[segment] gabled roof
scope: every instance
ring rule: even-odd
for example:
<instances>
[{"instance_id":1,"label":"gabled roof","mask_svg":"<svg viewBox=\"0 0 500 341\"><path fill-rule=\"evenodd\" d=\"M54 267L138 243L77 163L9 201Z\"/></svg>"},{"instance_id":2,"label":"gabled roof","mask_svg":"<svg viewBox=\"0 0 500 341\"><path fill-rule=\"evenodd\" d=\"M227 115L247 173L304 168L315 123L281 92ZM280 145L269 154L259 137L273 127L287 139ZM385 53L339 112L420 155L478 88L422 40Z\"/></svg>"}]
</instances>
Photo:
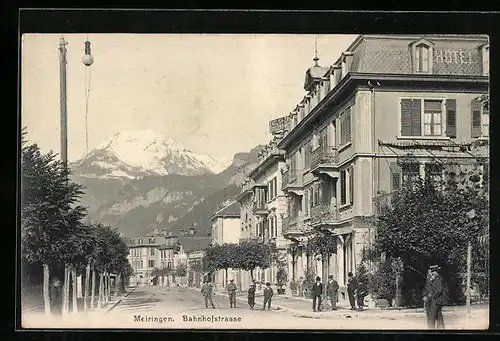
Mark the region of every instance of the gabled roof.
<instances>
[{"instance_id":1,"label":"gabled roof","mask_svg":"<svg viewBox=\"0 0 500 341\"><path fill-rule=\"evenodd\" d=\"M222 208L218 211L213 214L211 218L211 220L212 220L218 217L233 217L237 218L240 217L240 205L238 201L233 201L233 202L226 206Z\"/></svg>"},{"instance_id":2,"label":"gabled roof","mask_svg":"<svg viewBox=\"0 0 500 341\"><path fill-rule=\"evenodd\" d=\"M179 239L179 243L180 243L185 253L189 253L200 250L204 250L204 249L208 248L212 240L210 237L180 237Z\"/></svg>"}]
</instances>

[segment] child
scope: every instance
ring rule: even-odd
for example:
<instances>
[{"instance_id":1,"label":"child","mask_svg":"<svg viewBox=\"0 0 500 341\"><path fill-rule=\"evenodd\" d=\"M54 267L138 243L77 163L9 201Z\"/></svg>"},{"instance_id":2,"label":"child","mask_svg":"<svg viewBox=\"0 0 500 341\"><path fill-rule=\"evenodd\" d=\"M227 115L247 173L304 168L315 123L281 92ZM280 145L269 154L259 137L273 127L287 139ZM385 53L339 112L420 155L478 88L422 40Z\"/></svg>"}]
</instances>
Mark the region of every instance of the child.
<instances>
[{"instance_id":1,"label":"child","mask_svg":"<svg viewBox=\"0 0 500 341\"><path fill-rule=\"evenodd\" d=\"M360 281L358 286L357 293L357 300L358 310L363 310L364 304L364 299L366 295L366 287L364 282Z\"/></svg>"},{"instance_id":2,"label":"child","mask_svg":"<svg viewBox=\"0 0 500 341\"><path fill-rule=\"evenodd\" d=\"M271 306L271 299L273 295L273 288L272 290L271 285L268 281L266 284L266 287L263 292L264 298L264 302L263 309L261 310L265 310L266 304L268 305L268 310L270 310Z\"/></svg>"},{"instance_id":3,"label":"child","mask_svg":"<svg viewBox=\"0 0 500 341\"><path fill-rule=\"evenodd\" d=\"M256 288L254 283L253 282L248 290L248 303L250 307L250 309L254 310L255 300L255 294Z\"/></svg>"}]
</instances>

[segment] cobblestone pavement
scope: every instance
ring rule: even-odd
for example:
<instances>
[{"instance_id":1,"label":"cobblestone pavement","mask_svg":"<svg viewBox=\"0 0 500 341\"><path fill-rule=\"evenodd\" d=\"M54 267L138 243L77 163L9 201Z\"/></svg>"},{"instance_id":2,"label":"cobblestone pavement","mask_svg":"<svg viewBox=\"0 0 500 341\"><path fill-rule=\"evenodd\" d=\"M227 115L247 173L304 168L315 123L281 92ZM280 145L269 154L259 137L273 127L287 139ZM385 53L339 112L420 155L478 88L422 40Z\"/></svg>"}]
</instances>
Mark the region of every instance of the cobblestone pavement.
<instances>
[{"instance_id":1,"label":"cobblestone pavement","mask_svg":"<svg viewBox=\"0 0 500 341\"><path fill-rule=\"evenodd\" d=\"M229 301L227 296L220 294L214 294L213 299L216 308L205 309L203 297L199 291L187 288L149 287L140 287L122 300L107 314L90 314L84 318L78 317L64 321L52 321L52 326L75 328L135 328L148 329L152 328L163 329L272 329L365 329L393 330L402 329L426 329L424 313L410 314L399 311L389 311L377 310L357 312L342 308L336 311L312 312L310 301L293 299L276 296L273 302L274 307L270 310L262 310L262 297L256 297L257 306L255 310L250 310L244 297L239 296L236 308L229 308ZM489 310L476 310L471 318L450 312L443 312L447 329L487 329ZM32 327L41 327L43 320L31 315L29 323ZM307 310L298 310L303 307Z\"/></svg>"}]
</instances>

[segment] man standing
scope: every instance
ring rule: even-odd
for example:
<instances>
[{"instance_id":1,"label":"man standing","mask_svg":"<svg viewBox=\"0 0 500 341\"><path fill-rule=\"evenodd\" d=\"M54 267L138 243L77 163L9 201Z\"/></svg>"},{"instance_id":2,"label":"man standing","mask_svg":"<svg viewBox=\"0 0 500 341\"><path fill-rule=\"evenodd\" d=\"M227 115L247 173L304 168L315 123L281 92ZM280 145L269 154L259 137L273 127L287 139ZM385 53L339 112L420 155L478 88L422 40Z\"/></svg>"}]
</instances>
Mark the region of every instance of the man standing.
<instances>
[{"instance_id":1,"label":"man standing","mask_svg":"<svg viewBox=\"0 0 500 341\"><path fill-rule=\"evenodd\" d=\"M201 290L202 295L203 295L205 300L205 304L206 308L208 308L210 303L213 309L214 308L215 310L215 305L214 305L212 297L213 293L213 290L211 282L209 280L205 280Z\"/></svg>"},{"instance_id":2,"label":"man standing","mask_svg":"<svg viewBox=\"0 0 500 341\"><path fill-rule=\"evenodd\" d=\"M267 281L265 289L263 290L264 302L263 309L264 311L267 303L268 309L269 311L271 307L271 301L273 294L273 289L271 288L271 284L268 282Z\"/></svg>"},{"instance_id":3,"label":"man standing","mask_svg":"<svg viewBox=\"0 0 500 341\"><path fill-rule=\"evenodd\" d=\"M312 289L313 301L313 311L317 311L315 310L321 311L321 304L323 289L323 284L321 283L321 279L318 275L318 277L316 277L316 281L313 285ZM317 303L317 309L316 306L316 301Z\"/></svg>"},{"instance_id":4,"label":"man standing","mask_svg":"<svg viewBox=\"0 0 500 341\"><path fill-rule=\"evenodd\" d=\"M351 310L356 310L355 296L354 296L356 291L358 287L357 281L352 272L349 272L348 275L347 291L351 308Z\"/></svg>"},{"instance_id":5,"label":"man standing","mask_svg":"<svg viewBox=\"0 0 500 341\"><path fill-rule=\"evenodd\" d=\"M227 286L227 290L229 295L230 305L231 308L236 308L236 295L237 287L232 278Z\"/></svg>"},{"instance_id":6,"label":"man standing","mask_svg":"<svg viewBox=\"0 0 500 341\"><path fill-rule=\"evenodd\" d=\"M430 329L434 329L437 322L437 329L444 329L444 321L442 313L442 308L444 304L444 283L442 278L438 272L441 268L437 265L432 265L430 268L431 273L429 281L429 292L427 295L427 300L430 300L429 307L428 322L428 326Z\"/></svg>"},{"instance_id":7,"label":"man standing","mask_svg":"<svg viewBox=\"0 0 500 341\"><path fill-rule=\"evenodd\" d=\"M339 287L338 282L333 279L333 275L329 275L329 279L327 285L327 290L326 288L327 296L329 297L331 305L331 309L333 310L337 310L336 305L338 295L338 291Z\"/></svg>"},{"instance_id":8,"label":"man standing","mask_svg":"<svg viewBox=\"0 0 500 341\"><path fill-rule=\"evenodd\" d=\"M427 274L427 275L425 283L425 287L424 287L422 295L424 303L424 308L426 315L427 320L429 320L430 310L430 297L429 299L430 291L430 280L432 276L432 272L429 268Z\"/></svg>"}]
</instances>

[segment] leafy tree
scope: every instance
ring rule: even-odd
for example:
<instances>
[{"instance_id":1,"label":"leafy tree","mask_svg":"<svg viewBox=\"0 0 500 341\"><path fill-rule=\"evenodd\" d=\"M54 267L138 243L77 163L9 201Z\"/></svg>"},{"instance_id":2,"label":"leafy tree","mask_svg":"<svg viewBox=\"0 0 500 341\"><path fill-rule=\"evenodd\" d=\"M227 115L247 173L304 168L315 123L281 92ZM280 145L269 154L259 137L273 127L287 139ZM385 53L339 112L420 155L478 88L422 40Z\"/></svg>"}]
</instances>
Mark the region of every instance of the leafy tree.
<instances>
[{"instance_id":1,"label":"leafy tree","mask_svg":"<svg viewBox=\"0 0 500 341\"><path fill-rule=\"evenodd\" d=\"M77 203L82 193L81 186L68 180L69 174L63 165L52 152L43 155L36 144L28 145L25 129L22 136L21 174L21 252L28 264L39 263L43 265L43 291L45 312L48 316L51 312L49 290L50 268L67 261L71 255L68 251L75 245L68 237L85 213L84 209Z\"/></svg>"},{"instance_id":2,"label":"leafy tree","mask_svg":"<svg viewBox=\"0 0 500 341\"><path fill-rule=\"evenodd\" d=\"M480 247L479 239L487 229L488 201L484 185L481 181L482 169L476 165L447 165L444 178L440 181L429 177L407 184L394 195L389 205L382 208L376 223L377 233L375 248L380 253L384 252L391 258L400 257L404 265L403 276L403 294L408 305L421 305L421 293L425 280L426 269L429 265L437 263L444 267L443 274L445 281L451 284L450 292L455 302L461 299L456 276L464 267L467 244L472 243L474 249ZM471 218L465 214L471 211L476 212Z\"/></svg>"},{"instance_id":3,"label":"leafy tree","mask_svg":"<svg viewBox=\"0 0 500 341\"><path fill-rule=\"evenodd\" d=\"M183 276L184 278L187 274L187 267L184 263L180 263L176 266L175 271L175 275L182 278Z\"/></svg>"},{"instance_id":4,"label":"leafy tree","mask_svg":"<svg viewBox=\"0 0 500 341\"><path fill-rule=\"evenodd\" d=\"M253 274L254 268L259 268L264 269L269 267L272 263L276 256L276 247L272 244L266 244L256 240L246 240L237 246L236 251L237 266L236 267L250 272L251 278L253 282L254 279Z\"/></svg>"}]
</instances>

